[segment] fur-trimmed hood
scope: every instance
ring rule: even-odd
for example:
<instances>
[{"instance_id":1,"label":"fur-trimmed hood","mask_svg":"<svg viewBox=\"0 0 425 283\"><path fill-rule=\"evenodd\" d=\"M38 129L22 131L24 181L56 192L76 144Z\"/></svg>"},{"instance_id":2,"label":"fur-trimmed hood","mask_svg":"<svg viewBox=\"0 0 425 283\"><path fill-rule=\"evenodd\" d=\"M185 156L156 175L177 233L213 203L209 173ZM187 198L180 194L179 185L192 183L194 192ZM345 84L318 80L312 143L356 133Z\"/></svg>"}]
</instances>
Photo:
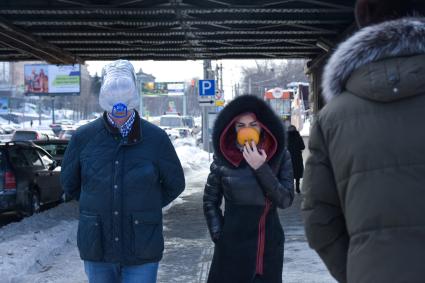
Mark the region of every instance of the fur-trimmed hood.
<instances>
[{"instance_id":1,"label":"fur-trimmed hood","mask_svg":"<svg viewBox=\"0 0 425 283\"><path fill-rule=\"evenodd\" d=\"M378 62L385 59L391 59L425 54L425 18L404 18L397 20L384 22L380 24L367 27L362 29L340 45L330 59L325 68L322 84L324 98L328 102L334 97L339 95L345 90L347 82L355 71L369 64ZM394 86L391 89L397 92L398 88ZM393 83L391 77L389 77L390 83ZM396 78L393 84L397 83Z\"/></svg>"},{"instance_id":2,"label":"fur-trimmed hood","mask_svg":"<svg viewBox=\"0 0 425 283\"><path fill-rule=\"evenodd\" d=\"M229 165L236 166L223 152L220 144L224 142L220 139L224 131L233 131L233 125L235 121L235 118L244 113L250 112L255 114L264 132L269 138L271 156L268 156L268 160L272 163L275 161L276 157L279 157L284 150L285 133L282 121L267 104L264 100L252 95L242 95L231 101L219 114L215 122L212 135L212 139L215 156L221 161ZM236 140L229 142L229 146L234 146L236 150Z\"/></svg>"}]
</instances>

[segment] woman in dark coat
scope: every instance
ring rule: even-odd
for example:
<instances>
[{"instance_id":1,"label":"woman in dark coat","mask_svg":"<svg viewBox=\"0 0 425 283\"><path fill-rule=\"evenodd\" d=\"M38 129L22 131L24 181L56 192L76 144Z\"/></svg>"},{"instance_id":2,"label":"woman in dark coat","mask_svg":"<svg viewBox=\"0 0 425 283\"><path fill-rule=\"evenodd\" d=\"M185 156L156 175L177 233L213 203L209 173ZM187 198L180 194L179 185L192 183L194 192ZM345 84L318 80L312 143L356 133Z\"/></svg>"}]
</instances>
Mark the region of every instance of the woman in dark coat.
<instances>
[{"instance_id":1,"label":"woman in dark coat","mask_svg":"<svg viewBox=\"0 0 425 283\"><path fill-rule=\"evenodd\" d=\"M208 283L251 283L255 282L274 283L282 282L283 251L284 235L276 208L286 208L291 205L294 197L293 186L293 176L290 155L284 147L284 129L280 120L263 100L251 95L244 95L233 100L221 111L216 120L213 132L214 159L204 192L204 211L211 237L215 244L215 249L212 263L209 274ZM237 141L238 132L247 128L252 128L261 134L258 144L246 142L242 147ZM223 216L221 205L224 196L225 202L225 210Z\"/></svg>"},{"instance_id":2,"label":"woman in dark coat","mask_svg":"<svg viewBox=\"0 0 425 283\"><path fill-rule=\"evenodd\" d=\"M297 130L295 126L291 125L288 128L288 149L291 155L294 177L296 186L295 187L297 193L300 193L300 180L303 176L304 168L302 152L305 148L304 142L300 134Z\"/></svg>"}]
</instances>

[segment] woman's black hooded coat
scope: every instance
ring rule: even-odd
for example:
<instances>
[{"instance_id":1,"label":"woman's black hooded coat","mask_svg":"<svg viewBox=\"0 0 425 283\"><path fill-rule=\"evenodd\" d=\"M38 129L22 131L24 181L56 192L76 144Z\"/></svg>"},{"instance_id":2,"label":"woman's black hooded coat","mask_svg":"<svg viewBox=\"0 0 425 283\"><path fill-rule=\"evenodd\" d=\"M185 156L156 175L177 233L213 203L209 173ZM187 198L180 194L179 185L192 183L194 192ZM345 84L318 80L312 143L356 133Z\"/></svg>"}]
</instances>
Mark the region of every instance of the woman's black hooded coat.
<instances>
[{"instance_id":1,"label":"woman's black hooded coat","mask_svg":"<svg viewBox=\"0 0 425 283\"><path fill-rule=\"evenodd\" d=\"M283 248L284 236L277 212L277 207L285 208L290 206L294 198L293 185L293 175L290 155L284 147L284 129L281 121L264 101L254 96L248 95L243 95L230 102L219 114L215 122L213 134L214 159L204 192L204 212L212 239L216 244L208 281L210 283L246 283L257 282L278 283L282 282ZM265 149L268 155L267 162L255 171L243 160L242 155L236 146L236 133L234 125L236 117L248 112L254 113L262 129L261 139L259 147ZM221 204L224 196L225 202L224 216L221 208Z\"/></svg>"}]
</instances>

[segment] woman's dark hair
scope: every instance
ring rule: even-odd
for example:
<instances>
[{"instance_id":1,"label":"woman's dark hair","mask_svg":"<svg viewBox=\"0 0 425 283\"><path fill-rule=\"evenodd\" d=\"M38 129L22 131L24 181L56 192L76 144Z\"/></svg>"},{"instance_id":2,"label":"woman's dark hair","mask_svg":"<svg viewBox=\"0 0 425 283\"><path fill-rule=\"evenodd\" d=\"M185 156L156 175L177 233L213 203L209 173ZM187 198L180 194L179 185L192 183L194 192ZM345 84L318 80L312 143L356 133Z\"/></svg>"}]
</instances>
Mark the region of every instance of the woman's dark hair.
<instances>
[{"instance_id":1,"label":"woman's dark hair","mask_svg":"<svg viewBox=\"0 0 425 283\"><path fill-rule=\"evenodd\" d=\"M362 27L390 20L411 16L425 16L425 0L357 0L355 10L356 20L359 27Z\"/></svg>"}]
</instances>

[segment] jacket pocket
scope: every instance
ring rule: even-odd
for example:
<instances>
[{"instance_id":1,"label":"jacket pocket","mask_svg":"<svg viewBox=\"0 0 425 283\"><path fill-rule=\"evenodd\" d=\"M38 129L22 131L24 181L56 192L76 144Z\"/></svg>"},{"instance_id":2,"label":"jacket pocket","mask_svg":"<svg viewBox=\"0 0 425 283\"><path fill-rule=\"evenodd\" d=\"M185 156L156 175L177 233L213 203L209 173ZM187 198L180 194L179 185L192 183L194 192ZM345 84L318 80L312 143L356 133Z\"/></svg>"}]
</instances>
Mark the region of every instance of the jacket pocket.
<instances>
[{"instance_id":1,"label":"jacket pocket","mask_svg":"<svg viewBox=\"0 0 425 283\"><path fill-rule=\"evenodd\" d=\"M102 259L103 257L102 236L102 232L100 220L97 215L89 215L80 213L77 236L77 245L82 259L85 260L97 261Z\"/></svg>"},{"instance_id":2,"label":"jacket pocket","mask_svg":"<svg viewBox=\"0 0 425 283\"><path fill-rule=\"evenodd\" d=\"M142 259L153 259L161 257L164 249L164 241L162 233L162 211L155 212L151 211L147 211L145 212L132 213L133 240L133 251L135 256Z\"/></svg>"}]
</instances>

